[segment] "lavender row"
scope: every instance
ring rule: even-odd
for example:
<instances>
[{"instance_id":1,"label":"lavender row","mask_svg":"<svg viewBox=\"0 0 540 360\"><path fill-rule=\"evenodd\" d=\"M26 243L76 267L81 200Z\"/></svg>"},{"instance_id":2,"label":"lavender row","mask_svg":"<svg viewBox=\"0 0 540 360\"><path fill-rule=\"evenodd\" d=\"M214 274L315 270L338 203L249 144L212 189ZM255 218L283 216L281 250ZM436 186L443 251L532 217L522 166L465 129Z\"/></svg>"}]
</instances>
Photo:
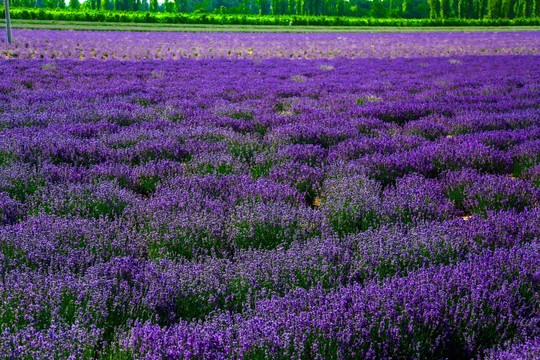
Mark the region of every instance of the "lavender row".
<instances>
[{"instance_id":1,"label":"lavender row","mask_svg":"<svg viewBox=\"0 0 540 360\"><path fill-rule=\"evenodd\" d=\"M323 182L319 190L322 195L306 202L306 195L290 184L269 180L254 180L248 176L227 175L219 176L179 176L156 185L156 192L141 194L103 178L93 178L98 183L51 183L46 181L26 184L20 180L6 177L0 185L2 206L2 225L14 224L42 214L82 217L88 219L128 219L159 235L159 240L151 250L152 257L192 257L208 251L227 256L237 250L253 247L271 249L289 244L298 239L306 240L332 230L341 235L363 231L390 223L411 224L427 221L467 218L472 214L486 215L490 212L502 210L520 212L539 207L540 189L532 182L506 176L484 175L472 170L446 173L440 180L430 179L414 174L398 179L396 185L382 188L381 184L365 175L347 174L341 177L332 177ZM17 198L17 194L25 194L25 202Z\"/></svg>"},{"instance_id":2,"label":"lavender row","mask_svg":"<svg viewBox=\"0 0 540 360\"><path fill-rule=\"evenodd\" d=\"M537 55L539 36L537 32L529 32L457 33L315 33L308 34L264 33L160 33L114 32L27 30L14 29L15 44L9 46L4 40L0 45L0 58L9 59L36 59L161 60L176 60L184 58L201 59L208 58L256 59L265 58L320 59L346 57L350 58L415 57L474 55L505 55L514 54Z\"/></svg>"},{"instance_id":3,"label":"lavender row","mask_svg":"<svg viewBox=\"0 0 540 360\"><path fill-rule=\"evenodd\" d=\"M39 216L19 225L4 228L1 233L4 271L22 268L35 269L47 268L49 272L61 274L71 273L82 275L95 268L129 258L145 267L147 262L161 264L160 271L176 273L168 285L174 287L191 278L198 286L187 283L182 291L210 295L218 291L212 287L225 288L235 280L241 280L246 288L235 289L241 292L252 286L256 292L263 288L272 292L284 293L299 286L308 288L320 282L332 287L339 283L358 282L396 274L403 274L426 265L459 261L468 254L479 252L486 248L515 246L539 238L538 209L517 214L511 212L491 213L488 219L477 216L467 220L422 223L415 226L387 225L358 234L340 237L331 232L307 241L303 239L295 241L288 246L269 250L261 249L239 249L229 258L219 258L201 255L189 261L175 261L176 259L154 259L150 250L162 241L157 231L138 229L136 224L127 220L107 221L54 216ZM196 269L208 269L216 267L216 272L200 273ZM209 281L203 277L220 274L218 278ZM230 306L224 302L221 306Z\"/></svg>"}]
</instances>

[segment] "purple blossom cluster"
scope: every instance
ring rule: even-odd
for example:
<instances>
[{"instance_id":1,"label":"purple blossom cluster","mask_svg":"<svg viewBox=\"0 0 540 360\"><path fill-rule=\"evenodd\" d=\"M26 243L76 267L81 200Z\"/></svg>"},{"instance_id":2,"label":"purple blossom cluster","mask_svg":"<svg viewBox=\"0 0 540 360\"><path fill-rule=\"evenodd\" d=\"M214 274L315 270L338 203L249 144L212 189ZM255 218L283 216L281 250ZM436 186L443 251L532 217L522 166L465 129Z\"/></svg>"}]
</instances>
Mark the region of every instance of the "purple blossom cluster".
<instances>
[{"instance_id":1,"label":"purple blossom cluster","mask_svg":"<svg viewBox=\"0 0 540 360\"><path fill-rule=\"evenodd\" d=\"M196 33L162 32L78 31L32 30L14 29L15 44L9 45L3 39L0 43L0 59L43 59L152 60L176 60L184 58L200 59L209 58L249 59L274 58L303 59L364 58L383 58L476 55L535 55L539 53L540 35L536 31L524 32L386 33L315 33L299 34L277 33ZM332 64L320 64L325 69L332 70ZM460 64L459 60L453 59L452 64ZM154 76L162 76L157 71Z\"/></svg>"},{"instance_id":2,"label":"purple blossom cluster","mask_svg":"<svg viewBox=\"0 0 540 360\"><path fill-rule=\"evenodd\" d=\"M522 343L515 344L508 349L501 349L490 351L486 354L486 359L498 359L502 360L519 359L536 359L540 357L540 338L534 338L526 340Z\"/></svg>"},{"instance_id":3,"label":"purple blossom cluster","mask_svg":"<svg viewBox=\"0 0 540 360\"><path fill-rule=\"evenodd\" d=\"M54 60L0 61L0 306L0 359L394 359L536 358L540 350L540 87L539 56L509 55L378 59L264 60L190 59L139 62ZM491 42L472 41L469 34L436 34L432 36L466 42L460 54L474 53ZM251 41L259 35L197 34L191 41ZM489 34L494 42L528 41L538 35ZM86 49L89 34L75 32L61 45L72 50L76 40ZM290 35L293 39L321 44L339 35ZM101 34L128 39L118 49L125 51L141 34ZM366 34L343 37L370 42ZM416 41L418 35L403 34L402 41ZM430 41L415 49L437 49ZM159 34L160 41L170 41L172 34ZM154 43L142 45L152 55ZM392 38L379 33L377 42ZM382 51L369 56L390 56ZM61 41L52 40L51 50Z\"/></svg>"}]
</instances>

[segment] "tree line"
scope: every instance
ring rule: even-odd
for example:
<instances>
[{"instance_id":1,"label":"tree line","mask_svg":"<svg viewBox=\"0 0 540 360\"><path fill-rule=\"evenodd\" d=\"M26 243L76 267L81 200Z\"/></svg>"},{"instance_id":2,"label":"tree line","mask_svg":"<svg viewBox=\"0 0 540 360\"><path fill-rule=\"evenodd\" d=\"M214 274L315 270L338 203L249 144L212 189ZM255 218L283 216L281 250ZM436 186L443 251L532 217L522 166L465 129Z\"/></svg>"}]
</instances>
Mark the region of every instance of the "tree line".
<instances>
[{"instance_id":1,"label":"tree line","mask_svg":"<svg viewBox=\"0 0 540 360\"><path fill-rule=\"evenodd\" d=\"M10 5L15 8L33 8L100 11L135 11L168 13L217 14L239 14L317 16L346 16L355 17L421 19L497 19L536 18L540 17L540 0L166 0L158 2L158 0L87 0L82 3L77 0L11 0Z\"/></svg>"}]
</instances>

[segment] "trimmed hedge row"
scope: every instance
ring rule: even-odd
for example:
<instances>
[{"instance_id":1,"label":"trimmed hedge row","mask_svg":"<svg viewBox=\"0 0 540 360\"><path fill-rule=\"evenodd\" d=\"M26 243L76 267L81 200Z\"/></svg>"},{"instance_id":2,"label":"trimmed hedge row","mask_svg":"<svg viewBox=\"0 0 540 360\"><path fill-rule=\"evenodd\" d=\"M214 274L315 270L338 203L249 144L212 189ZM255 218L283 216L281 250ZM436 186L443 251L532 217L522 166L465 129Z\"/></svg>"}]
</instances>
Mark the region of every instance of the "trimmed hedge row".
<instances>
[{"instance_id":1,"label":"trimmed hedge row","mask_svg":"<svg viewBox=\"0 0 540 360\"><path fill-rule=\"evenodd\" d=\"M314 16L280 15L282 16L243 14L214 14L192 13L162 13L115 11L73 10L22 8L11 9L11 19L78 21L105 22L155 23L170 24L225 24L248 25L279 25L284 26L288 25L291 19L295 25L326 26L396 26L400 27L415 26L535 26L540 25L540 18L495 19L396 19Z\"/></svg>"}]
</instances>

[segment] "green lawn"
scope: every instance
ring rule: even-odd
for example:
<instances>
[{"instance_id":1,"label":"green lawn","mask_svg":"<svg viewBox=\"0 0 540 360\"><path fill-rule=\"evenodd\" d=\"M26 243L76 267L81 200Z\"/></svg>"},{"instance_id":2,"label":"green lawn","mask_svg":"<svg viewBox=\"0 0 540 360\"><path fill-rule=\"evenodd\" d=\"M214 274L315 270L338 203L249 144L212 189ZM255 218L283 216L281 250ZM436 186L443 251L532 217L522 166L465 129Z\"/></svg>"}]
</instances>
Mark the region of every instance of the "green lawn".
<instances>
[{"instance_id":1,"label":"green lawn","mask_svg":"<svg viewBox=\"0 0 540 360\"><path fill-rule=\"evenodd\" d=\"M68 21L32 20L17 20L12 20L12 28L30 29L73 30L114 31L139 31L184 32L280 32L286 33L291 32L309 33L334 32L372 32L376 33L387 32L481 32L504 31L540 31L540 26L504 26L488 27L476 26L454 27L386 27L382 26L366 27L342 26L300 26L256 25L229 25L195 24L120 23ZM2 18L0 24L5 27L5 22Z\"/></svg>"}]
</instances>

